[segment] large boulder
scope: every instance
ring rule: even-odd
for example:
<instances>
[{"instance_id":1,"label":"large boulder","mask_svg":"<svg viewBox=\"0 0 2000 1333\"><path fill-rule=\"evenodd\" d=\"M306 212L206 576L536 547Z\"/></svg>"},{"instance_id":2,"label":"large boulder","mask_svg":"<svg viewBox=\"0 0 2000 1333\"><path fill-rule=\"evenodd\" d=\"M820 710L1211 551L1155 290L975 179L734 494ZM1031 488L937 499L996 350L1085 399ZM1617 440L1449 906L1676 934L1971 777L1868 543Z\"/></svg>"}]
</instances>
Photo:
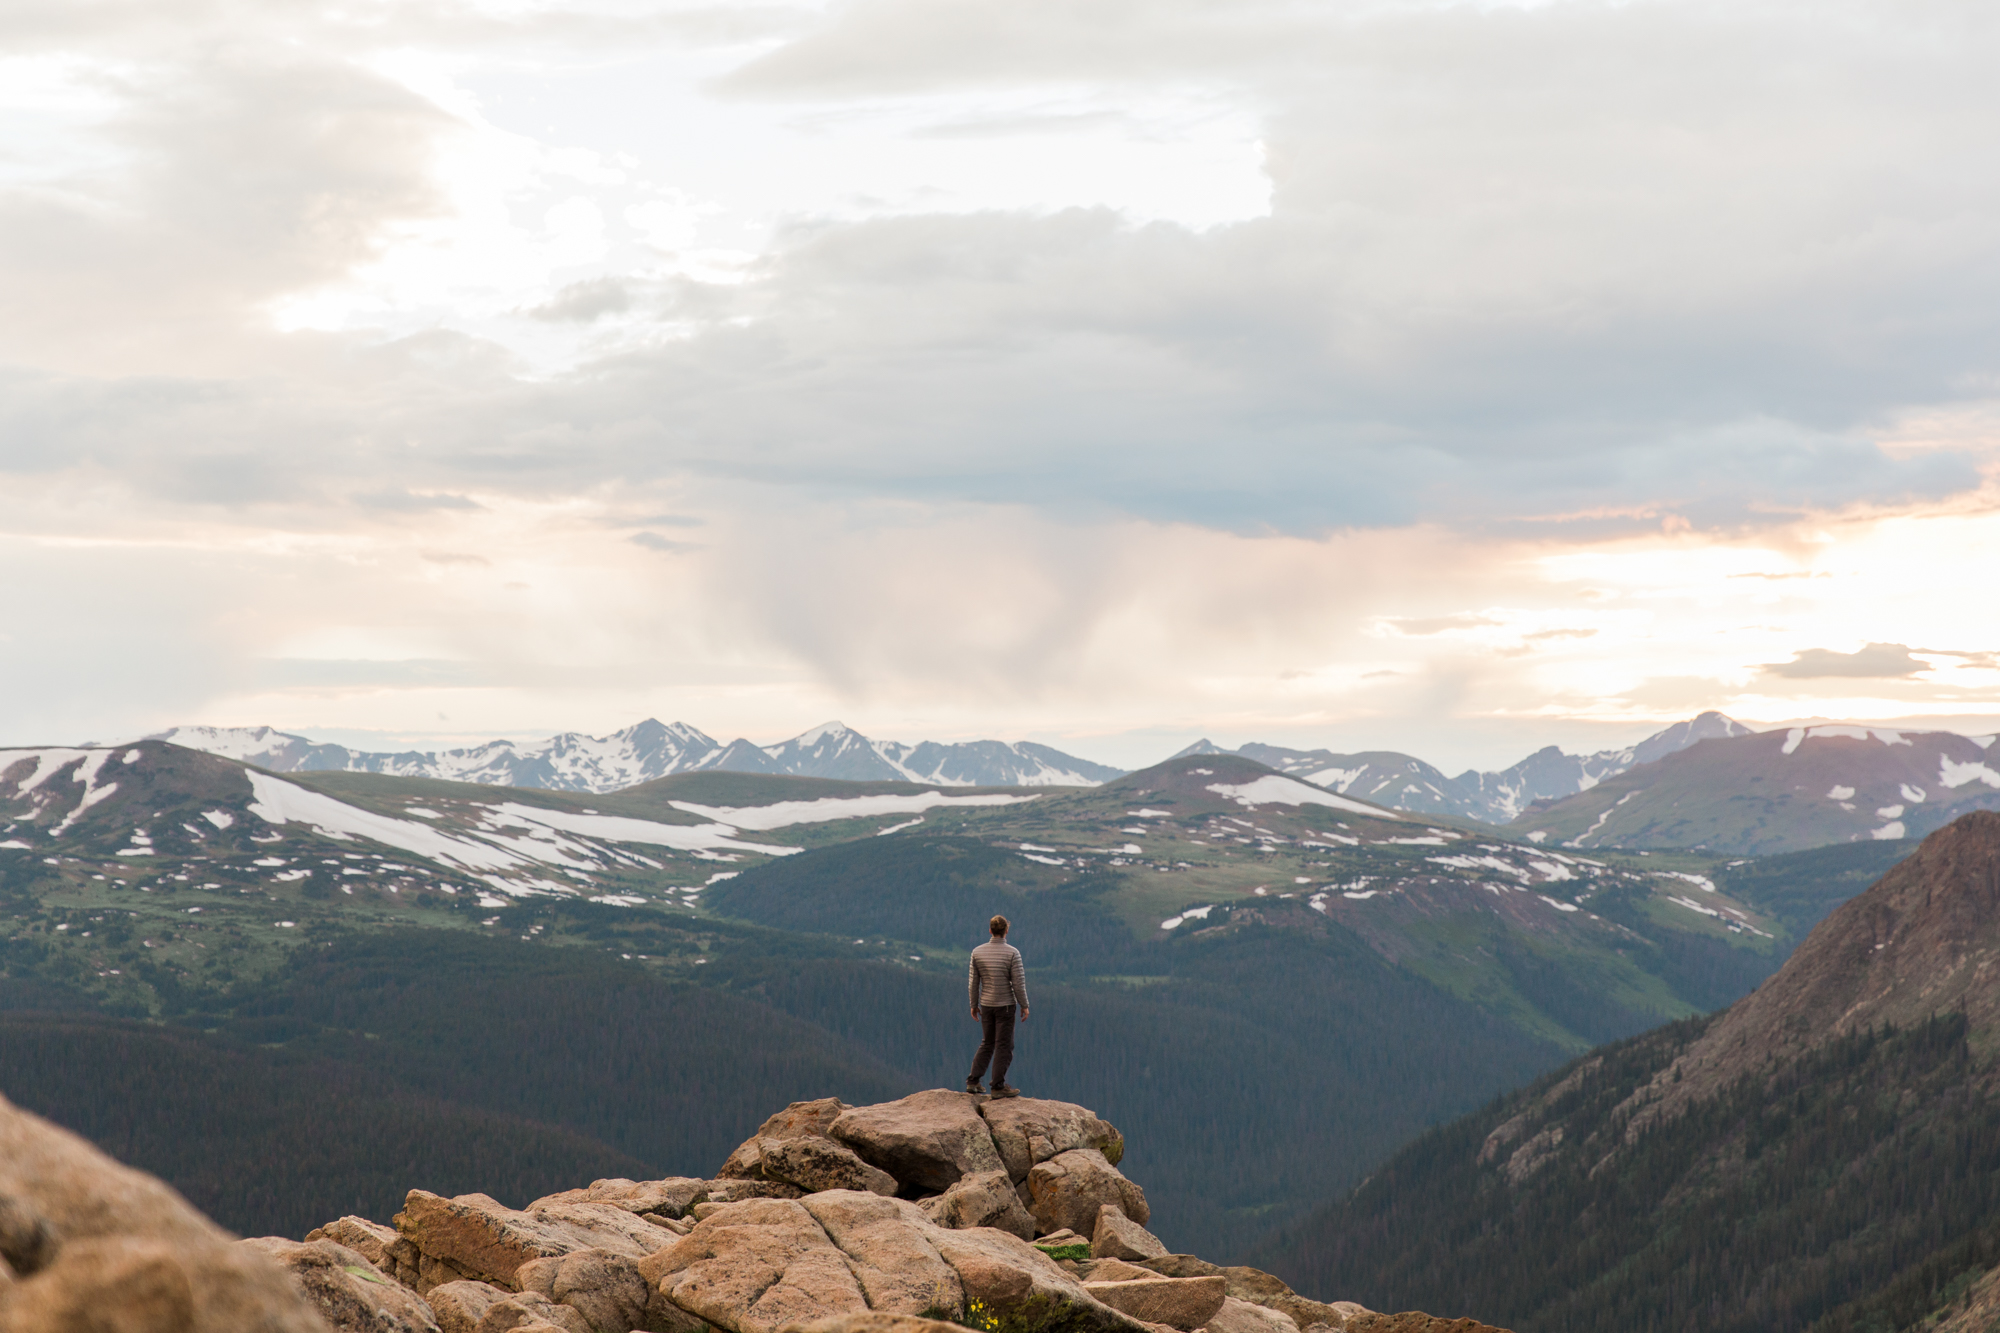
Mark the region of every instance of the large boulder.
<instances>
[{"instance_id":1,"label":"large boulder","mask_svg":"<svg viewBox=\"0 0 2000 1333\"><path fill-rule=\"evenodd\" d=\"M482 1193L446 1199L422 1190L411 1190L395 1221L399 1238L389 1249L389 1257L397 1262L397 1276L424 1294L437 1285L463 1278L516 1290L516 1272L524 1262L600 1248L636 1260L675 1241L676 1235L614 1205L599 1203L556 1204L529 1211L510 1210Z\"/></svg>"},{"instance_id":2,"label":"large boulder","mask_svg":"<svg viewBox=\"0 0 2000 1333\"><path fill-rule=\"evenodd\" d=\"M808 1193L830 1190L857 1190L893 1197L899 1190L898 1181L887 1172L868 1164L849 1148L828 1138L801 1137L789 1140L762 1139L760 1165L766 1179L795 1185Z\"/></svg>"},{"instance_id":3,"label":"large boulder","mask_svg":"<svg viewBox=\"0 0 2000 1333\"><path fill-rule=\"evenodd\" d=\"M268 1255L284 1268L303 1297L337 1333L440 1333L430 1306L409 1289L385 1276L363 1253L325 1238L302 1243L275 1236L244 1241L239 1244Z\"/></svg>"},{"instance_id":4,"label":"large boulder","mask_svg":"<svg viewBox=\"0 0 2000 1333\"><path fill-rule=\"evenodd\" d=\"M1139 1261L1144 1268L1166 1276L1183 1277L1220 1275L1225 1279L1229 1297L1266 1307L1286 1316L1303 1333L1317 1324L1341 1331L1357 1314L1372 1313L1354 1302L1322 1303L1299 1295L1275 1275L1247 1266L1219 1266L1190 1255L1168 1255Z\"/></svg>"},{"instance_id":5,"label":"large boulder","mask_svg":"<svg viewBox=\"0 0 2000 1333\"><path fill-rule=\"evenodd\" d=\"M387 1261L386 1249L398 1238L395 1229L352 1214L315 1228L307 1233L305 1242L331 1241L361 1254L373 1265L381 1269Z\"/></svg>"},{"instance_id":6,"label":"large boulder","mask_svg":"<svg viewBox=\"0 0 2000 1333\"><path fill-rule=\"evenodd\" d=\"M1029 1171L1026 1184L1031 1199L1030 1210L1043 1233L1066 1227L1085 1235L1094 1235L1100 1208L1107 1204L1115 1206L1128 1218L1142 1225L1151 1217L1143 1192L1138 1185L1125 1177L1096 1149L1085 1148L1068 1150L1036 1165Z\"/></svg>"},{"instance_id":7,"label":"large boulder","mask_svg":"<svg viewBox=\"0 0 2000 1333\"><path fill-rule=\"evenodd\" d=\"M726 1206L700 1221L686 1237L641 1261L639 1270L651 1286L675 1306L732 1333L774 1333L790 1325L868 1311L868 1304L853 1270L810 1212L797 1200L757 1199Z\"/></svg>"},{"instance_id":8,"label":"large boulder","mask_svg":"<svg viewBox=\"0 0 2000 1333\"><path fill-rule=\"evenodd\" d=\"M1144 1279L1087 1283L1084 1288L1091 1296L1140 1321L1190 1331L1203 1327L1221 1308L1227 1296L1226 1280L1219 1276L1184 1278L1156 1277Z\"/></svg>"},{"instance_id":9,"label":"large boulder","mask_svg":"<svg viewBox=\"0 0 2000 1333\"><path fill-rule=\"evenodd\" d=\"M785 1110L767 1118L755 1134L736 1149L716 1173L718 1179L766 1179L761 1166L764 1140L784 1142L805 1138L829 1139L831 1126L849 1108L835 1097L791 1103Z\"/></svg>"},{"instance_id":10,"label":"large boulder","mask_svg":"<svg viewBox=\"0 0 2000 1333\"><path fill-rule=\"evenodd\" d=\"M1000 1170L966 1175L941 1194L922 1201L919 1206L935 1225L948 1228L992 1227L1031 1241L1036 1233L1035 1220L1021 1203L1015 1188L1006 1171Z\"/></svg>"},{"instance_id":11,"label":"large boulder","mask_svg":"<svg viewBox=\"0 0 2000 1333\"><path fill-rule=\"evenodd\" d=\"M511 1293L485 1283L463 1280L440 1285L430 1295L441 1333L551 1333L596 1333L584 1316L569 1306L561 1305L536 1292Z\"/></svg>"},{"instance_id":12,"label":"large boulder","mask_svg":"<svg viewBox=\"0 0 2000 1333\"><path fill-rule=\"evenodd\" d=\"M1271 1308L1232 1297L1225 1297L1220 1310L1204 1325L1209 1333L1301 1333L1289 1317Z\"/></svg>"},{"instance_id":13,"label":"large boulder","mask_svg":"<svg viewBox=\"0 0 2000 1333\"><path fill-rule=\"evenodd\" d=\"M530 1212L549 1206L582 1203L605 1203L648 1218L680 1220L697 1203L708 1198L708 1181L694 1178L677 1177L653 1181L637 1182L623 1178L599 1179L586 1189L572 1189L539 1199L527 1205Z\"/></svg>"},{"instance_id":14,"label":"large boulder","mask_svg":"<svg viewBox=\"0 0 2000 1333\"><path fill-rule=\"evenodd\" d=\"M689 1209L689 1215L699 1219L704 1215L704 1208L714 1205L735 1203L753 1199L797 1199L807 1191L787 1182L744 1178L719 1178L708 1183L707 1198Z\"/></svg>"},{"instance_id":15,"label":"large boulder","mask_svg":"<svg viewBox=\"0 0 2000 1333\"><path fill-rule=\"evenodd\" d=\"M979 1100L970 1094L930 1089L891 1103L848 1109L832 1122L830 1135L854 1150L864 1161L891 1174L906 1190L927 1193L943 1191L964 1176L1004 1168L992 1135L979 1112Z\"/></svg>"},{"instance_id":16,"label":"large boulder","mask_svg":"<svg viewBox=\"0 0 2000 1333\"><path fill-rule=\"evenodd\" d=\"M811 1324L794 1326L782 1333L963 1333L962 1325L916 1316L869 1312L861 1314L834 1317Z\"/></svg>"},{"instance_id":17,"label":"large boulder","mask_svg":"<svg viewBox=\"0 0 2000 1333\"><path fill-rule=\"evenodd\" d=\"M1349 1318L1338 1333L1508 1333L1508 1331L1484 1324L1470 1317L1450 1318L1434 1316L1421 1312L1386 1314L1362 1310Z\"/></svg>"},{"instance_id":18,"label":"large boulder","mask_svg":"<svg viewBox=\"0 0 2000 1333\"><path fill-rule=\"evenodd\" d=\"M988 1227L963 1230L936 1230L931 1236L940 1253L958 1274L967 1303L978 1301L1001 1319L1061 1333L1147 1333L1142 1324L1091 1296L1084 1286L1031 1244Z\"/></svg>"},{"instance_id":19,"label":"large boulder","mask_svg":"<svg viewBox=\"0 0 2000 1333\"><path fill-rule=\"evenodd\" d=\"M575 1309L598 1333L625 1333L645 1326L652 1288L640 1272L637 1259L599 1249L587 1249L556 1257L531 1260L517 1268L516 1279L523 1295L532 1292Z\"/></svg>"},{"instance_id":20,"label":"large boulder","mask_svg":"<svg viewBox=\"0 0 2000 1333\"><path fill-rule=\"evenodd\" d=\"M1077 1148L1095 1148L1114 1166L1122 1160L1124 1142L1119 1131L1085 1107L1061 1101L1023 1098L986 1100L979 1108L1011 1178L1017 1183L1024 1181L1033 1165Z\"/></svg>"},{"instance_id":21,"label":"large boulder","mask_svg":"<svg viewBox=\"0 0 2000 1333\"><path fill-rule=\"evenodd\" d=\"M932 1238L936 1230L916 1205L868 1193L830 1190L808 1196L800 1202L849 1261L872 1311L915 1316L927 1310L959 1310L963 1304L962 1287L954 1269L945 1261Z\"/></svg>"},{"instance_id":22,"label":"large boulder","mask_svg":"<svg viewBox=\"0 0 2000 1333\"><path fill-rule=\"evenodd\" d=\"M1165 1256L1168 1252L1163 1242L1130 1218L1117 1205L1105 1204L1100 1207L1091 1242L1092 1258L1108 1258L1137 1261Z\"/></svg>"},{"instance_id":23,"label":"large boulder","mask_svg":"<svg viewBox=\"0 0 2000 1333\"><path fill-rule=\"evenodd\" d=\"M56 1333L92 1329L142 1333L324 1333L325 1325L270 1256L240 1245L157 1179L121 1165L78 1137L0 1099L0 1299L0 1327L11 1333Z\"/></svg>"}]
</instances>

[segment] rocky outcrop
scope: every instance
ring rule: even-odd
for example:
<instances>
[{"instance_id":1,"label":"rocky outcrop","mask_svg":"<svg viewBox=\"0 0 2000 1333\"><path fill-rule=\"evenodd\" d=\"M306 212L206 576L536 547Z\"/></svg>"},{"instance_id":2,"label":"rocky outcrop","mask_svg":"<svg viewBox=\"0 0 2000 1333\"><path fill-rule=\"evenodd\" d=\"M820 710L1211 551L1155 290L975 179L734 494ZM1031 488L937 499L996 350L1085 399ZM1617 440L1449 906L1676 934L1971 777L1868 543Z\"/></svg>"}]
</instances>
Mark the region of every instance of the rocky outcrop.
<instances>
[{"instance_id":1,"label":"rocky outcrop","mask_svg":"<svg viewBox=\"0 0 2000 1333\"><path fill-rule=\"evenodd\" d=\"M855 1273L871 1311L914 1315L928 1309L961 1309L963 1285L932 1239L935 1229L919 1208L908 1203L855 1192L838 1191L812 1195L801 1203L844 1255Z\"/></svg>"},{"instance_id":2,"label":"rocky outcrop","mask_svg":"<svg viewBox=\"0 0 2000 1333\"><path fill-rule=\"evenodd\" d=\"M129 1333L320 1333L326 1327L273 1258L239 1244L157 1179L116 1163L80 1138L0 1099L0 1327L12 1333L63 1333L69 1330L103 1329Z\"/></svg>"},{"instance_id":3,"label":"rocky outcrop","mask_svg":"<svg viewBox=\"0 0 2000 1333\"><path fill-rule=\"evenodd\" d=\"M962 1333L961 1326L943 1321L915 1316L890 1315L871 1312L867 1314L837 1317L809 1325L795 1326L784 1333Z\"/></svg>"},{"instance_id":4,"label":"rocky outcrop","mask_svg":"<svg viewBox=\"0 0 2000 1333\"><path fill-rule=\"evenodd\" d=\"M1125 1215L1121 1208L1110 1204L1100 1206L1091 1241L1091 1257L1139 1261L1166 1256L1168 1252L1163 1242Z\"/></svg>"},{"instance_id":5,"label":"rocky outcrop","mask_svg":"<svg viewBox=\"0 0 2000 1333\"><path fill-rule=\"evenodd\" d=\"M674 1305L730 1333L773 1333L792 1324L816 1322L836 1315L864 1313L870 1308L846 1259L802 1203L790 1200L752 1200L727 1206L698 1224L688 1236L646 1258L639 1267L644 1278Z\"/></svg>"},{"instance_id":6,"label":"rocky outcrop","mask_svg":"<svg viewBox=\"0 0 2000 1333\"><path fill-rule=\"evenodd\" d=\"M622 1178L600 1179L586 1189L568 1190L535 1201L527 1206L529 1212L557 1205L588 1203L608 1204L657 1223L682 1219L695 1204L709 1198L710 1182L694 1178L677 1177L655 1181L637 1182Z\"/></svg>"},{"instance_id":7,"label":"rocky outcrop","mask_svg":"<svg viewBox=\"0 0 2000 1333\"><path fill-rule=\"evenodd\" d=\"M1271 1275L1170 1254L1148 1230L1145 1194L1113 1165L1123 1137L1084 1107L1022 1098L998 1104L955 1092L927 1092L880 1106L849 1107L833 1099L793 1104L744 1142L716 1179L601 1180L511 1209L483 1193L444 1197L412 1189L392 1227L351 1215L315 1228L302 1243L278 1237L235 1243L157 1182L111 1163L86 1145L0 1103L0 1331L102 1329L146 1333L708 1333L961 1333L966 1323L1050 1333L1475 1333L1484 1326L1308 1301Z\"/></svg>"},{"instance_id":8,"label":"rocky outcrop","mask_svg":"<svg viewBox=\"0 0 2000 1333\"><path fill-rule=\"evenodd\" d=\"M1094 1235L1100 1208L1110 1204L1141 1226L1150 1219L1150 1211L1140 1186L1123 1176L1097 1149L1082 1148L1065 1151L1031 1168L1025 1181L1031 1198L1030 1209L1041 1231L1068 1228L1084 1235Z\"/></svg>"},{"instance_id":9,"label":"rocky outcrop","mask_svg":"<svg viewBox=\"0 0 2000 1333\"><path fill-rule=\"evenodd\" d=\"M967 1093L934 1090L913 1094L896 1102L845 1110L831 1123L830 1135L852 1149L862 1160L890 1174L904 1190L914 1193L940 1193L968 1174L1005 1169L994 1138L980 1112L981 1099Z\"/></svg>"},{"instance_id":10,"label":"rocky outcrop","mask_svg":"<svg viewBox=\"0 0 2000 1333\"><path fill-rule=\"evenodd\" d=\"M1246 1266L1218 1266L1190 1255L1170 1255L1138 1262L1141 1268L1164 1275L1183 1278L1218 1276L1224 1278L1228 1297L1264 1307L1286 1317L1300 1333L1319 1325L1344 1331L1355 1317L1371 1312L1353 1302L1322 1303L1299 1295L1277 1276Z\"/></svg>"},{"instance_id":11,"label":"rocky outcrop","mask_svg":"<svg viewBox=\"0 0 2000 1333\"><path fill-rule=\"evenodd\" d=\"M832 1125L851 1108L834 1098L792 1103L786 1110L767 1119L757 1133L736 1149L717 1172L718 1181L763 1181L792 1186L804 1193L836 1189L853 1189L888 1195L899 1192L896 1177L864 1160L831 1134ZM717 1201L734 1201L747 1196L727 1189L714 1195Z\"/></svg>"},{"instance_id":12,"label":"rocky outcrop","mask_svg":"<svg viewBox=\"0 0 2000 1333\"><path fill-rule=\"evenodd\" d=\"M1074 1148L1096 1148L1113 1167L1123 1159L1124 1141L1118 1130L1086 1108L1070 1103L1040 1099L1018 1098L984 1101L978 1111L988 1126L994 1143L1013 1182L1024 1182L1033 1166Z\"/></svg>"},{"instance_id":13,"label":"rocky outcrop","mask_svg":"<svg viewBox=\"0 0 2000 1333\"><path fill-rule=\"evenodd\" d=\"M396 1276L422 1294L438 1285L462 1279L484 1281L511 1290L517 1288L516 1272L524 1262L600 1248L636 1260L677 1239L676 1234L610 1203L569 1203L546 1205L527 1212L509 1209L482 1193L446 1199L422 1190L412 1190L395 1221L399 1239L386 1248L386 1256L396 1264Z\"/></svg>"},{"instance_id":14,"label":"rocky outcrop","mask_svg":"<svg viewBox=\"0 0 2000 1333\"><path fill-rule=\"evenodd\" d=\"M386 1250L398 1237L394 1229L351 1214L312 1230L305 1237L305 1242L332 1241L360 1254L371 1264L381 1270L386 1262Z\"/></svg>"},{"instance_id":15,"label":"rocky outcrop","mask_svg":"<svg viewBox=\"0 0 2000 1333\"><path fill-rule=\"evenodd\" d=\"M1393 1315L1365 1312L1354 1317L1346 1326L1342 1333L1507 1333L1471 1318L1448 1319L1419 1312L1406 1312Z\"/></svg>"},{"instance_id":16,"label":"rocky outcrop","mask_svg":"<svg viewBox=\"0 0 2000 1333\"><path fill-rule=\"evenodd\" d=\"M758 1167L760 1140L788 1141L801 1138L831 1139L830 1129L835 1120L850 1107L836 1098L824 1098L810 1101L796 1102L770 1117L724 1163L716 1174L719 1179L762 1179Z\"/></svg>"},{"instance_id":17,"label":"rocky outcrop","mask_svg":"<svg viewBox=\"0 0 2000 1333\"><path fill-rule=\"evenodd\" d=\"M640 1271L638 1260L600 1249L586 1249L558 1257L529 1260L515 1272L521 1294L533 1293L574 1309L595 1330L614 1330L618 1333L645 1327L652 1298L652 1288Z\"/></svg>"},{"instance_id":18,"label":"rocky outcrop","mask_svg":"<svg viewBox=\"0 0 2000 1333\"><path fill-rule=\"evenodd\" d=\"M1032 1245L990 1227L962 1230L938 1230L934 1239L942 1255L958 1275L967 1301L978 1301L998 1312L1027 1311L1029 1321L1063 1329L1070 1333L1138 1333L1140 1323L1092 1296L1083 1285Z\"/></svg>"},{"instance_id":19,"label":"rocky outcrop","mask_svg":"<svg viewBox=\"0 0 2000 1333\"><path fill-rule=\"evenodd\" d=\"M1146 1324L1161 1324L1190 1332L1203 1327L1219 1312L1227 1296L1225 1279L1220 1276L1173 1278L1154 1275L1145 1278L1085 1283L1086 1293Z\"/></svg>"},{"instance_id":20,"label":"rocky outcrop","mask_svg":"<svg viewBox=\"0 0 2000 1333\"><path fill-rule=\"evenodd\" d=\"M977 1173L963 1177L940 1195L922 1201L922 1210L937 1225L950 1228L993 1227L1024 1239L1034 1239L1037 1233L1035 1219L1023 1205L1015 1186L1004 1170Z\"/></svg>"},{"instance_id":21,"label":"rocky outcrop","mask_svg":"<svg viewBox=\"0 0 2000 1333\"><path fill-rule=\"evenodd\" d=\"M539 1293L511 1293L486 1283L458 1280L435 1288L430 1298L442 1333L506 1333L507 1329L525 1333L596 1333L589 1322L575 1309L555 1303Z\"/></svg>"},{"instance_id":22,"label":"rocky outcrop","mask_svg":"<svg viewBox=\"0 0 2000 1333\"><path fill-rule=\"evenodd\" d=\"M1287 1316L1271 1308L1226 1295L1220 1308L1206 1323L1207 1333L1299 1333L1298 1326Z\"/></svg>"},{"instance_id":23,"label":"rocky outcrop","mask_svg":"<svg viewBox=\"0 0 2000 1333\"><path fill-rule=\"evenodd\" d=\"M330 1326L345 1333L440 1333L431 1307L412 1290L384 1275L366 1255L330 1239L315 1239L303 1243L275 1237L241 1241L242 1245L270 1256L289 1274L295 1287Z\"/></svg>"}]
</instances>

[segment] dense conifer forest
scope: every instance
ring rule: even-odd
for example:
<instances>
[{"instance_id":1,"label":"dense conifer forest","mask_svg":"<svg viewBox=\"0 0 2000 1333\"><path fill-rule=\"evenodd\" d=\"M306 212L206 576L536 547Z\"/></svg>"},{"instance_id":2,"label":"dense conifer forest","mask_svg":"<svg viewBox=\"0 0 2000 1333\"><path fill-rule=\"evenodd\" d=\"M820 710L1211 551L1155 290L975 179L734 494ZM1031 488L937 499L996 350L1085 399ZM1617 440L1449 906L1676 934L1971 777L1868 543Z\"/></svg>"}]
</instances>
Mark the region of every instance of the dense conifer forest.
<instances>
[{"instance_id":1,"label":"dense conifer forest","mask_svg":"<svg viewBox=\"0 0 2000 1333\"><path fill-rule=\"evenodd\" d=\"M1905 1030L1872 1030L1836 1040L1771 1076L1759 1073L1623 1145L1624 1099L1698 1035L1706 1020L1682 1022L1615 1046L1455 1124L1426 1133L1342 1202L1292 1229L1261 1261L1313 1289L1339 1291L1381 1310L1419 1303L1536 1333L1800 1333L1809 1329L1890 1330L1992 1249L1991 1222L2000 1212L2000 1105L1972 1088L1964 1018L1954 1013ZM1563 1089L1534 1124L1560 1129L1559 1147L1522 1181L1508 1181L1505 1152L1479 1162L1486 1136L1551 1089Z\"/></svg>"},{"instance_id":2,"label":"dense conifer forest","mask_svg":"<svg viewBox=\"0 0 2000 1333\"><path fill-rule=\"evenodd\" d=\"M443 931L350 934L318 942L281 975L202 998L181 1017L208 1032L65 1015L75 1053L46 1039L50 1017L8 1019L10 1095L178 1184L233 1230L296 1235L344 1210L387 1218L409 1187L479 1189L512 1204L604 1174L708 1174L766 1115L791 1100L835 1094L858 1104L961 1081L975 1041L960 975L825 956L824 942L795 936L795 950L718 957L702 985L668 982L604 950L546 947ZM1550 1066L1555 1051L1383 964L1352 938L1251 930L1178 947L1171 974L1143 987L1038 974L1015 1074L1032 1093L1090 1104L1125 1129L1131 1170L1153 1197L1160 1233L1181 1249L1236 1254L1273 1220L1332 1195L1412 1134ZM494 1154L515 1143L518 1170L481 1173L482 1157L441 1155L469 1118ZM521 907L519 921L564 911L628 936L625 916L588 903ZM436 1135L404 1130L414 1106L439 1112ZM1324 1015L1351 1016L1330 1043Z\"/></svg>"}]
</instances>

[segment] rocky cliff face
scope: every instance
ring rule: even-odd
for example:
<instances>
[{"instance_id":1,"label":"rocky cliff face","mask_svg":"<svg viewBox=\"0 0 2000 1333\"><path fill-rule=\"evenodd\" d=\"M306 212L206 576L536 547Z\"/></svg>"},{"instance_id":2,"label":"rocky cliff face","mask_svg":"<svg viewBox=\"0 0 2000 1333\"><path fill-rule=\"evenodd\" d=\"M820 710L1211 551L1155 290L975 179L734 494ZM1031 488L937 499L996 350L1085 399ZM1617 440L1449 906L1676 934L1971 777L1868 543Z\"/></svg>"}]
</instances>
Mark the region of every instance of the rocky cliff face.
<instances>
[{"instance_id":1,"label":"rocky cliff face","mask_svg":"<svg viewBox=\"0 0 2000 1333\"><path fill-rule=\"evenodd\" d=\"M710 1179L601 1180L512 1209L481 1193L447 1199L415 1188L392 1223L340 1217L296 1241L276 1237L233 1242L158 1182L115 1164L76 1138L0 1101L0 1331L89 1328L151 1333L289 1333L328 1328L347 1333L798 1333L1022 1333L1490 1333L1475 1320L1377 1314L1352 1303L1306 1299L1269 1274L1171 1254L1149 1231L1145 1191L1118 1170L1125 1143L1116 1129L1082 1106L931 1090L879 1106L849 1107L833 1099L794 1104L766 1120Z\"/></svg>"},{"instance_id":2,"label":"rocky cliff face","mask_svg":"<svg viewBox=\"0 0 2000 1333\"><path fill-rule=\"evenodd\" d=\"M2000 1033L2000 824L2000 812L1971 812L1931 836L1867 892L1845 903L1816 928L1779 973L1727 1011L1637 1095L1627 1137L1634 1137L1657 1119L1710 1096L1757 1068L1786 1064L1837 1037L1887 1024L1905 1028L1944 1012L1964 1013L1976 1051L1992 1056Z\"/></svg>"}]
</instances>

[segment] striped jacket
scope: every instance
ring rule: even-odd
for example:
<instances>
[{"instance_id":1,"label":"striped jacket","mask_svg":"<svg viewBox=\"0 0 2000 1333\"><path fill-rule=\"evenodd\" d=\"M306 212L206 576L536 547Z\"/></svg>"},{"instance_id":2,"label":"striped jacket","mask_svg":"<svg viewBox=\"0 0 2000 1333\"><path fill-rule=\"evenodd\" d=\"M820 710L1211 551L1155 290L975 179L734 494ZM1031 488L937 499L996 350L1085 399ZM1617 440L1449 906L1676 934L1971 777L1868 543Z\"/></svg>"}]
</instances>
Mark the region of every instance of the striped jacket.
<instances>
[{"instance_id":1,"label":"striped jacket","mask_svg":"<svg viewBox=\"0 0 2000 1333\"><path fill-rule=\"evenodd\" d=\"M968 1002L973 1007L1017 1005L1025 1010L1028 1006L1024 966L1020 951L1000 940L992 940L972 950L968 970Z\"/></svg>"}]
</instances>

